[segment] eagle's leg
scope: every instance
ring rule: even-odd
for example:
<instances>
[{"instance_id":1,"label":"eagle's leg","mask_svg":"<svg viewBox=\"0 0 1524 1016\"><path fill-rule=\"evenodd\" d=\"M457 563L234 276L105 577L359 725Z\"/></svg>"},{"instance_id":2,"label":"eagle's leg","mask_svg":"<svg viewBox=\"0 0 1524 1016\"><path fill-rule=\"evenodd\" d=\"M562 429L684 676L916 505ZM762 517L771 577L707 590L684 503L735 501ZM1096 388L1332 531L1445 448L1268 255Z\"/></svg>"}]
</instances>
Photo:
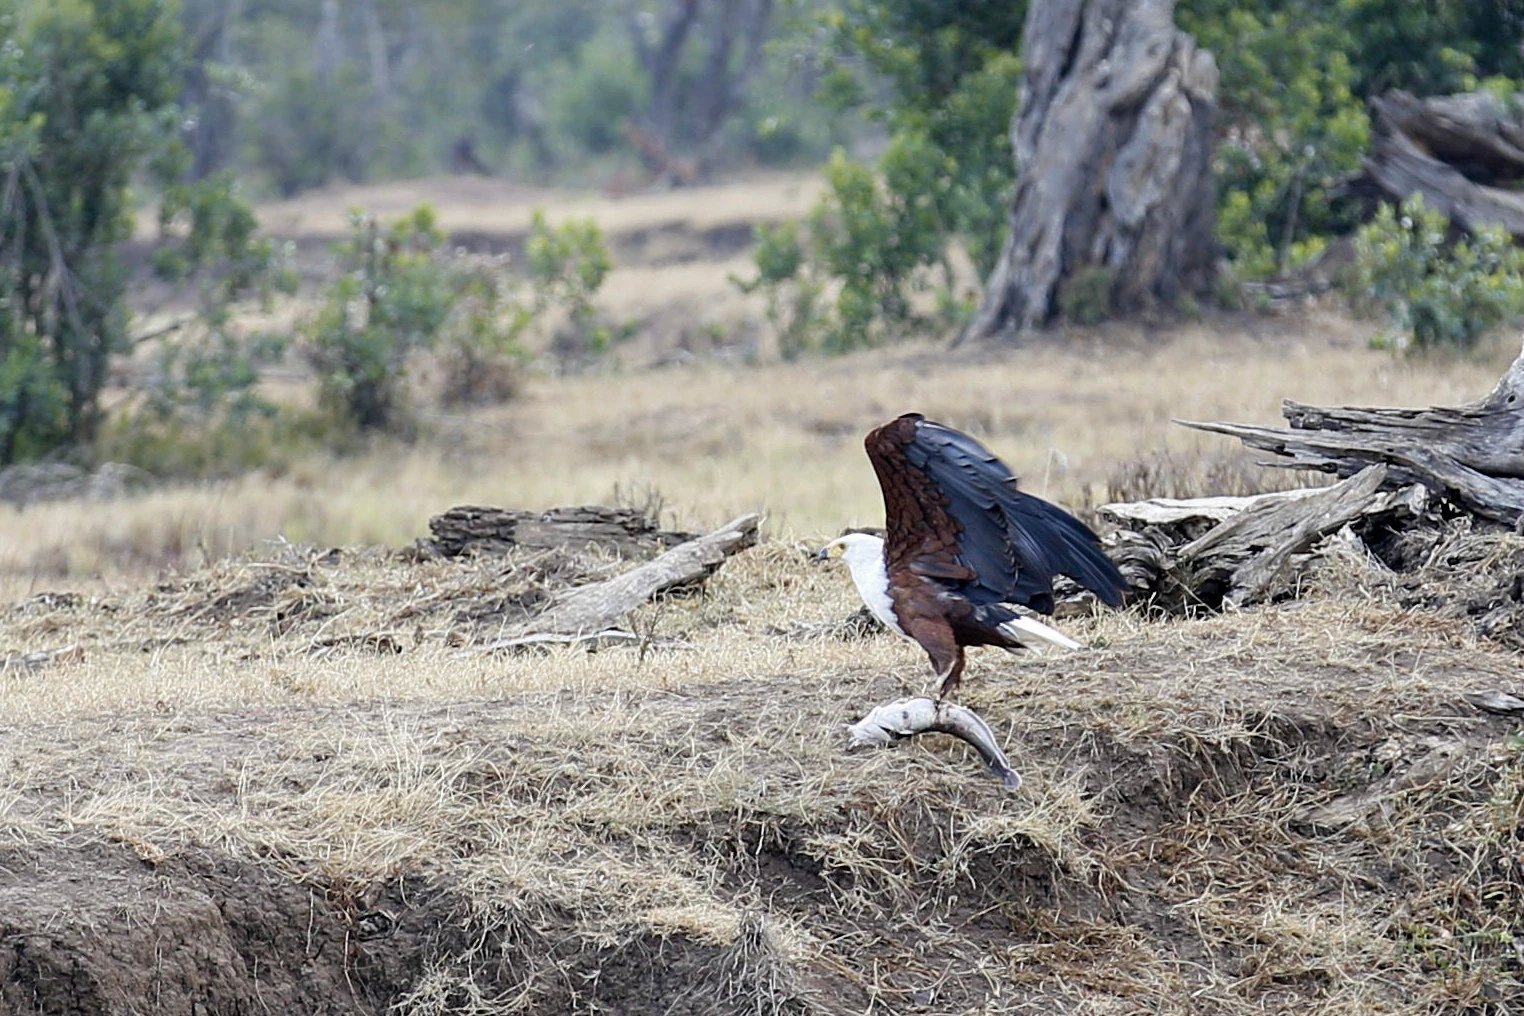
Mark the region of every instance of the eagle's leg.
<instances>
[{"instance_id":1,"label":"eagle's leg","mask_svg":"<svg viewBox=\"0 0 1524 1016\"><path fill-rule=\"evenodd\" d=\"M955 691L959 684L965 667L965 652L962 646L956 646L954 656L945 668L937 666L937 675L940 680L936 696L938 700L945 699Z\"/></svg>"},{"instance_id":2,"label":"eagle's leg","mask_svg":"<svg viewBox=\"0 0 1524 1016\"><path fill-rule=\"evenodd\" d=\"M935 676L938 681L937 698L941 699L955 689L961 677L964 666L964 649L958 642L952 626L943 615L922 615L911 617L902 622L907 634L919 644L928 655Z\"/></svg>"}]
</instances>

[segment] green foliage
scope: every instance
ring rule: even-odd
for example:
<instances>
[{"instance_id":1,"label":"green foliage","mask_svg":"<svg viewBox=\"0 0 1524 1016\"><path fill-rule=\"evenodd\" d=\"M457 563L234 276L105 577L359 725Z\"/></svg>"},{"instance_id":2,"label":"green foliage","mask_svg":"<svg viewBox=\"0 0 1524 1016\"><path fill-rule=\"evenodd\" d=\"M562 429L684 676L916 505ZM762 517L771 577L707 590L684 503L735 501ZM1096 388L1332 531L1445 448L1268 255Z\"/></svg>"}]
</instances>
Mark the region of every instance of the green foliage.
<instances>
[{"instance_id":1,"label":"green foliage","mask_svg":"<svg viewBox=\"0 0 1524 1016\"><path fill-rule=\"evenodd\" d=\"M593 298L612 269L612 257L595 222L589 218L570 218L558 227L551 227L542 210L535 210L526 251L533 296L534 314L539 315L554 307L560 307L567 315L572 340L582 350L597 354L606 351L616 337L613 329L599 319L593 304Z\"/></svg>"},{"instance_id":2,"label":"green foliage","mask_svg":"<svg viewBox=\"0 0 1524 1016\"><path fill-rule=\"evenodd\" d=\"M438 228L432 211L426 204L384 230L376 219L353 213L351 237L336 250L342 274L329 288L323 306L306 330L306 355L319 376L319 405L360 430L397 429L403 422L403 386L409 357L415 350L432 348L450 315L453 299L468 282L445 260L443 234Z\"/></svg>"},{"instance_id":3,"label":"green foliage","mask_svg":"<svg viewBox=\"0 0 1524 1016\"><path fill-rule=\"evenodd\" d=\"M1071 323L1088 326L1098 324L1113 316L1113 301L1112 294L1115 281L1115 272L1107 267L1095 266L1080 270L1065 284L1059 297L1060 308L1065 319Z\"/></svg>"},{"instance_id":4,"label":"green foliage","mask_svg":"<svg viewBox=\"0 0 1524 1016\"><path fill-rule=\"evenodd\" d=\"M262 94L257 116L251 124L249 145L254 167L265 174L278 195L290 196L340 178L353 182L365 181L383 158L398 162L400 153L380 151L381 134L375 105L367 93L366 84L355 68L347 66L334 71L326 80L307 70L280 77Z\"/></svg>"},{"instance_id":5,"label":"green foliage","mask_svg":"<svg viewBox=\"0 0 1524 1016\"><path fill-rule=\"evenodd\" d=\"M158 276L193 290L194 314L136 340L141 345L153 342L150 368L102 441L102 452L150 471L205 474L249 467L272 449L269 435L283 426L277 407L257 393L261 367L280 361L287 347L286 337L249 331L235 323L235 309L251 297L266 305L275 291L291 292L297 283L284 249L257 235L257 221L229 173L217 173L195 182L184 178L187 150L175 144L161 158L155 170L166 178L159 210L160 237L152 258Z\"/></svg>"},{"instance_id":6,"label":"green foliage","mask_svg":"<svg viewBox=\"0 0 1524 1016\"><path fill-rule=\"evenodd\" d=\"M759 291L764 295L766 316L777 338L780 356L789 361L819 349L825 323L822 312L823 285L808 265L798 223L789 221L774 225L760 224L756 232L757 245L754 257L759 272L754 279L744 280L734 275L729 276L731 283L746 293Z\"/></svg>"},{"instance_id":7,"label":"green foliage","mask_svg":"<svg viewBox=\"0 0 1524 1016\"><path fill-rule=\"evenodd\" d=\"M529 293L514 291L500 264L449 250L430 207L424 206L384 229L374 218L354 215L351 236L336 251L343 273L328 289L323 306L303 331L306 356L318 374L320 406L332 416L358 431L403 430L409 425L406 384L410 362L419 352L436 351L443 355L447 374L442 394L446 402L474 402L511 395L525 332L552 312L563 312L573 328L596 352L608 346L613 333L599 322L593 299L613 264L600 232L590 220L571 220L556 228L537 210L527 247Z\"/></svg>"},{"instance_id":8,"label":"green foliage","mask_svg":"<svg viewBox=\"0 0 1524 1016\"><path fill-rule=\"evenodd\" d=\"M548 100L546 114L547 128L565 156L572 158L606 154L625 145L623 129L647 100L648 85L628 47L610 33L599 33L574 54L550 67L545 76Z\"/></svg>"},{"instance_id":9,"label":"green foliage","mask_svg":"<svg viewBox=\"0 0 1524 1016\"><path fill-rule=\"evenodd\" d=\"M1236 275L1244 279L1262 279L1286 273L1321 251L1328 235L1352 229L1354 209L1342 207L1334 198L1345 176L1358 168L1370 131L1363 100L1354 90L1358 74L1348 55L1354 44L1348 28L1331 11L1313 12L1315 5L1279 2L1242 3L1225 0L1189 0L1179 6L1179 23L1206 47L1221 55L1220 105L1224 127L1215 155L1219 187L1218 231Z\"/></svg>"},{"instance_id":10,"label":"green foliage","mask_svg":"<svg viewBox=\"0 0 1524 1016\"><path fill-rule=\"evenodd\" d=\"M1427 209L1417 195L1397 209L1384 204L1374 219L1356 234L1357 263L1354 298L1357 306L1384 313L1401 334L1399 338L1420 347L1443 345L1467 347L1487 331L1524 314L1524 255L1500 228L1483 229L1470 238L1450 242L1450 222L1441 212Z\"/></svg>"},{"instance_id":11,"label":"green foliage","mask_svg":"<svg viewBox=\"0 0 1524 1016\"><path fill-rule=\"evenodd\" d=\"M159 477L232 477L256 468L277 469L287 466L304 452L315 450L333 435L324 432L325 421L312 414L270 408L265 411L218 418L209 426L202 425L186 414L157 418L142 415L113 417L104 423L98 444L101 459L131 464Z\"/></svg>"},{"instance_id":12,"label":"green foliage","mask_svg":"<svg viewBox=\"0 0 1524 1016\"><path fill-rule=\"evenodd\" d=\"M1026 15L1026 3L979 0L955 4L928 0L846 0L823 18L840 58L822 84L824 93L845 104L871 103L886 115L910 110L933 119L953 104L953 97L965 88L965 77L982 69L993 59L1013 54L1018 48ZM891 94L882 104L869 99L880 81L888 83Z\"/></svg>"},{"instance_id":13,"label":"green foliage","mask_svg":"<svg viewBox=\"0 0 1524 1016\"><path fill-rule=\"evenodd\" d=\"M887 147L874 167L851 161L838 149L825 169L827 191L810 215L808 232L773 233L758 250L758 277L741 285L767 294L768 315L786 357L811 349L834 353L877 344L914 326L913 295L930 289L944 325L968 311L953 270L952 247L961 245L982 277L992 269L1003 242L1014 169L1008 138L1021 70L1013 51L1025 13L1022 4L977 3L954 5L908 0L886 3L851 0L823 18L838 60L821 81L821 95L828 101L884 122L890 132ZM794 246L799 262L787 276L780 274Z\"/></svg>"},{"instance_id":14,"label":"green foliage","mask_svg":"<svg viewBox=\"0 0 1524 1016\"><path fill-rule=\"evenodd\" d=\"M1426 0L1423 4L1402 0L1341 0L1337 7L1348 23L1352 58L1359 71L1358 93L1366 96L1397 87L1425 95L1474 90L1487 78L1524 78L1524 54L1519 46L1524 29L1524 15L1514 0Z\"/></svg>"},{"instance_id":15,"label":"green foliage","mask_svg":"<svg viewBox=\"0 0 1524 1016\"><path fill-rule=\"evenodd\" d=\"M926 286L925 269L939 264L950 279L945 257L950 180L946 158L921 135L907 132L894 138L880 163L882 174L837 152L824 170L828 188L810 215L807 243L795 223L759 232L756 279L734 282L745 291L761 289L768 297L768 316L778 335L780 351L790 358L808 350L837 353L876 344L913 320L911 293ZM827 287L835 292L829 310L819 306Z\"/></svg>"},{"instance_id":16,"label":"green foliage","mask_svg":"<svg viewBox=\"0 0 1524 1016\"><path fill-rule=\"evenodd\" d=\"M180 74L180 37L174 9L162 0L58 0L48 3L0 0L0 183L0 464L6 464L69 444L85 444L95 436L101 417L99 401L110 357L125 346L127 317L122 304L126 276L115 255L115 244L130 234L129 183L148 155L173 135Z\"/></svg>"},{"instance_id":17,"label":"green foliage","mask_svg":"<svg viewBox=\"0 0 1524 1016\"><path fill-rule=\"evenodd\" d=\"M1358 209L1342 198L1342 183L1357 169L1370 137L1365 105L1370 96L1397 86L1424 94L1492 87L1513 93L1513 78L1524 76L1524 19L1510 0L1446 0L1417 4L1401 0L1181 0L1176 21L1219 57L1221 118L1216 158L1219 189L1218 232L1236 274L1246 280L1284 275L1321 251L1331 237L1354 228Z\"/></svg>"}]
</instances>

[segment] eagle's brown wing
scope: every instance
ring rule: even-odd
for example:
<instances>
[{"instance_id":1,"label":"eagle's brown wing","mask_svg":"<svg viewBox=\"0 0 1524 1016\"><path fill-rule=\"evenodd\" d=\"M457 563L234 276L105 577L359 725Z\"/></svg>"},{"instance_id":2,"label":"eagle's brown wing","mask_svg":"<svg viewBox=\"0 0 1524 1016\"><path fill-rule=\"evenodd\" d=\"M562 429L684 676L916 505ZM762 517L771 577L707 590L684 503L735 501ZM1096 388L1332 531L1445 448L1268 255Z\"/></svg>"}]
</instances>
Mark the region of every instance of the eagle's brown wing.
<instances>
[{"instance_id":1,"label":"eagle's brown wing","mask_svg":"<svg viewBox=\"0 0 1524 1016\"><path fill-rule=\"evenodd\" d=\"M1066 574L1110 604L1119 605L1126 582L1100 548L1093 531L1057 507L1018 490L1016 478L1000 460L967 434L909 413L871 432L865 443L883 489L886 511L886 559L892 580L897 567L946 581L973 604L1016 603L1045 613L1053 610L1052 579Z\"/></svg>"},{"instance_id":2,"label":"eagle's brown wing","mask_svg":"<svg viewBox=\"0 0 1524 1016\"><path fill-rule=\"evenodd\" d=\"M905 453L916 441L915 428L920 416L909 413L869 432L864 445L877 475L885 502L885 562L892 580L895 572L913 568L916 573L956 582L970 581L977 577L973 569L958 561L959 539L963 527L948 511L948 499L923 468L913 465Z\"/></svg>"}]
</instances>

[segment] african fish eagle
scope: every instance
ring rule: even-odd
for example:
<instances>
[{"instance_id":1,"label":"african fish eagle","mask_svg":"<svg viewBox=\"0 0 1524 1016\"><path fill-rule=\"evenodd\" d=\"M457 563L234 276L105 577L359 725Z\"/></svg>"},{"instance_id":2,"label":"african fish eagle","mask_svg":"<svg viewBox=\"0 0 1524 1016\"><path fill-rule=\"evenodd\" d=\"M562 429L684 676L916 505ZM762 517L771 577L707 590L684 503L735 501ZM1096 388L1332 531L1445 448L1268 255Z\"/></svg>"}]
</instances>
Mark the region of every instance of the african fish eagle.
<instances>
[{"instance_id":1,"label":"african fish eagle","mask_svg":"<svg viewBox=\"0 0 1524 1016\"><path fill-rule=\"evenodd\" d=\"M1075 649L1079 643L1014 609L1019 607L1050 615L1054 609L1053 578L1066 574L1111 606L1120 606L1126 582L1088 527L1056 506L1018 490L1016 477L996 456L967 434L912 413L901 416L867 434L865 446L880 483L885 501L885 538L853 532L829 543L817 557L845 559L864 604L885 626L919 643L929 656L943 698L957 689L965 663L964 647L986 645L1014 649L1038 639Z\"/></svg>"}]
</instances>

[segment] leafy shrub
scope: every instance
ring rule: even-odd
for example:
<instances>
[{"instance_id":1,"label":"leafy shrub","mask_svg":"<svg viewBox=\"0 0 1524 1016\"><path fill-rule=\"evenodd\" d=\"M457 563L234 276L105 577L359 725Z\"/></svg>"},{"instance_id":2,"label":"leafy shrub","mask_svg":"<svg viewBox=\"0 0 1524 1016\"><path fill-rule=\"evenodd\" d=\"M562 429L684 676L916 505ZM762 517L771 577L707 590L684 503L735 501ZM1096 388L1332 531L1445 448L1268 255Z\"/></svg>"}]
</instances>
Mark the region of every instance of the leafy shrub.
<instances>
[{"instance_id":1,"label":"leafy shrub","mask_svg":"<svg viewBox=\"0 0 1524 1016\"><path fill-rule=\"evenodd\" d=\"M600 321L593 300L613 264L600 232L591 220L574 220L552 228L542 212L536 211L527 247L528 293L517 290L497 262L449 251L432 211L426 204L385 229L373 218L355 214L350 238L336 250L344 274L328 287L323 306L304 330L306 357L318 374L320 406L358 431L404 428L408 424L405 383L410 362L419 351L440 352L446 370L441 395L445 402L479 402L508 397L514 392L526 332L553 312L563 312L572 329L595 351L602 351L613 339L613 331Z\"/></svg>"},{"instance_id":2,"label":"leafy shrub","mask_svg":"<svg viewBox=\"0 0 1524 1016\"><path fill-rule=\"evenodd\" d=\"M778 332L780 348L786 357L810 350L834 354L878 344L916 323L911 300L915 293L935 289L943 317L950 320L966 310L955 296L950 246L974 217L969 191L957 182L957 162L920 130L905 130L893 137L876 169L849 159L838 149L824 170L828 189L809 214L807 234L792 224L783 232L759 233L756 279L736 282L744 291L761 288L769 294L769 321ZM834 294L827 307L821 305L827 291Z\"/></svg>"},{"instance_id":3,"label":"leafy shrub","mask_svg":"<svg viewBox=\"0 0 1524 1016\"><path fill-rule=\"evenodd\" d=\"M940 324L952 323L972 309L953 272L952 247L961 245L982 277L993 268L1004 240L1014 169L1008 135L1020 79L1020 63L1013 51L1024 16L1024 5L964 5L848 0L818 22L836 53L820 82L819 95L840 110L858 112L887 124L890 141L875 166L854 162L838 149L825 168L827 190L808 218L808 230L759 238L757 277L736 284L768 294L770 319L785 357L809 350L833 353L879 344L919 323L913 309L913 296L930 291ZM799 249L796 262L778 258L791 243Z\"/></svg>"},{"instance_id":4,"label":"leafy shrub","mask_svg":"<svg viewBox=\"0 0 1524 1016\"><path fill-rule=\"evenodd\" d=\"M445 238L430 207L425 205L385 229L372 217L353 215L351 237L336 250L343 273L329 288L322 308L306 328L306 354L319 378L319 405L360 430L398 429L405 421L403 387L409 359L415 351L434 348L449 328L468 336L490 335L498 306L499 286L492 274L452 259L444 248Z\"/></svg>"},{"instance_id":5,"label":"leafy shrub","mask_svg":"<svg viewBox=\"0 0 1524 1016\"><path fill-rule=\"evenodd\" d=\"M745 293L762 292L765 302L765 314L777 337L779 353L786 360L796 359L802 354L818 350L821 330L823 326L821 299L823 286L807 263L798 223L789 221L774 225L760 224L756 231L757 246L754 255L759 274L749 281L731 274L730 281Z\"/></svg>"},{"instance_id":6,"label":"leafy shrub","mask_svg":"<svg viewBox=\"0 0 1524 1016\"><path fill-rule=\"evenodd\" d=\"M135 342L156 341L153 369L140 385L127 416L135 422L165 424L171 416L185 416L189 431L213 428L224 422L240 428L251 414L271 415L274 408L255 394L260 367L280 360L287 345L281 336L247 332L233 325L235 305L251 297L267 303L275 291L293 292L298 282L285 248L257 235L257 219L229 173L218 173L192 183L182 179L187 154L182 146L173 146L155 169L168 178L158 212L160 235L151 258L159 278L194 289L195 313L154 335L140 336Z\"/></svg>"},{"instance_id":7,"label":"leafy shrub","mask_svg":"<svg viewBox=\"0 0 1524 1016\"><path fill-rule=\"evenodd\" d=\"M101 421L100 392L108 380L111 357L127 346L126 273L114 250L132 231L131 182L147 159L174 135L183 43L172 7L157 0L70 0L52 3L0 3L0 320L0 465L93 441Z\"/></svg>"},{"instance_id":8,"label":"leafy shrub","mask_svg":"<svg viewBox=\"0 0 1524 1016\"><path fill-rule=\"evenodd\" d=\"M1059 298L1060 308L1065 319L1072 323L1086 326L1099 324L1112 316L1113 309L1112 292L1115 281L1115 271L1102 266L1093 266L1077 272L1064 286Z\"/></svg>"},{"instance_id":9,"label":"leafy shrub","mask_svg":"<svg viewBox=\"0 0 1524 1016\"><path fill-rule=\"evenodd\" d=\"M526 254L533 297L533 315L539 316L556 307L566 312L569 331L564 343L580 353L600 354L606 351L617 336L614 329L600 319L592 301L612 268L612 258L599 228L591 218L570 218L558 227L551 226L542 210L535 210L526 247Z\"/></svg>"},{"instance_id":10,"label":"leafy shrub","mask_svg":"<svg viewBox=\"0 0 1524 1016\"><path fill-rule=\"evenodd\" d=\"M1501 228L1487 227L1470 238L1449 242L1450 222L1442 212L1426 208L1421 197L1414 195L1397 209L1383 204L1374 219L1356 234L1356 262L1353 301L1357 308L1382 312L1399 331L1399 343L1410 341L1417 346L1468 346L1485 332L1524 313L1524 255Z\"/></svg>"},{"instance_id":11,"label":"leafy shrub","mask_svg":"<svg viewBox=\"0 0 1524 1016\"><path fill-rule=\"evenodd\" d=\"M1204 47L1232 58L1219 60L1222 76L1219 94L1224 131L1214 155L1219 188L1217 234L1235 274L1242 280L1262 280L1294 270L1323 250L1327 236L1353 228L1353 210L1335 199L1347 174L1357 168L1371 131L1361 98L1354 90L1360 73L1348 56L1355 43L1340 16L1310 17L1283 4L1237 0L1186 0L1179 7L1180 24Z\"/></svg>"}]
</instances>

